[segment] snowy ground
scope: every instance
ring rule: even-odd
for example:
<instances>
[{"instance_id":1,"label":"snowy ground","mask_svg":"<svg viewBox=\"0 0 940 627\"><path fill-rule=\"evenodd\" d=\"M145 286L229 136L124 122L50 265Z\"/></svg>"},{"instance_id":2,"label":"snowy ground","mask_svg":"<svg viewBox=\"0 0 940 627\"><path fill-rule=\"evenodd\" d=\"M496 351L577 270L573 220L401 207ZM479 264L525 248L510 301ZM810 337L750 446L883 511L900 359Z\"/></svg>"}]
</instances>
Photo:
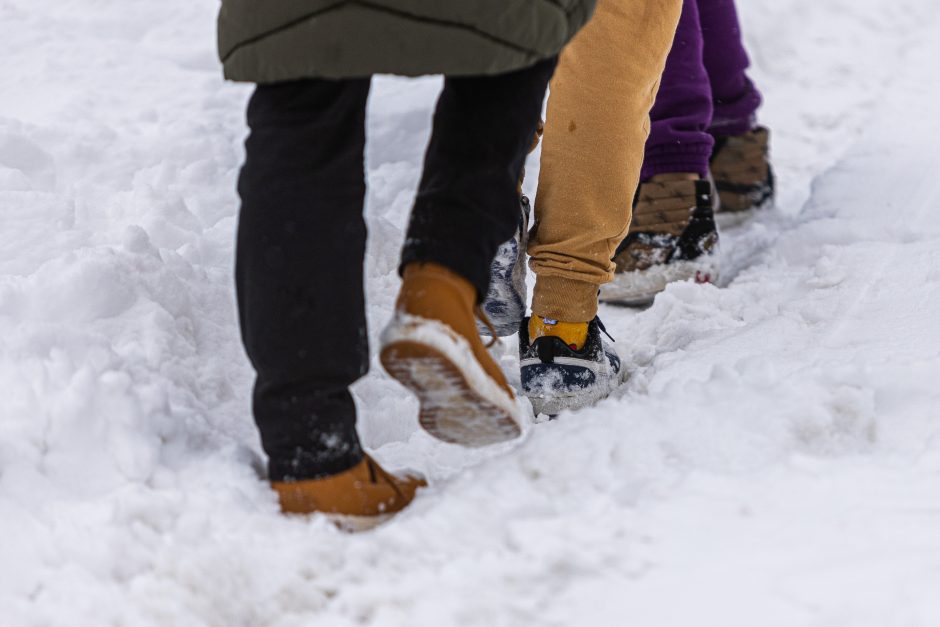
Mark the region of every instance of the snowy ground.
<instances>
[{"instance_id":1,"label":"snowy ground","mask_svg":"<svg viewBox=\"0 0 940 627\"><path fill-rule=\"evenodd\" d=\"M357 387L363 438L384 462L424 469L434 482L407 513L373 533L345 536L321 519L285 519L257 474L258 446L248 412L250 373L238 340L231 283L236 173L242 155L244 87L222 84L213 51L214 1L0 0L0 568L0 625L620 626L934 627L940 624L940 153L940 11L935 0L748 0L741 3L757 79L767 99L761 119L772 128L781 190L779 208L723 237L727 286L674 285L646 312L602 311L634 376L617 398L534 429L519 446L475 455L435 442L417 430L414 402L377 368ZM389 314L397 283L393 270L438 82L380 79L371 104L368 285L373 339ZM515 372L514 345L499 348L506 369Z\"/></svg>"}]
</instances>

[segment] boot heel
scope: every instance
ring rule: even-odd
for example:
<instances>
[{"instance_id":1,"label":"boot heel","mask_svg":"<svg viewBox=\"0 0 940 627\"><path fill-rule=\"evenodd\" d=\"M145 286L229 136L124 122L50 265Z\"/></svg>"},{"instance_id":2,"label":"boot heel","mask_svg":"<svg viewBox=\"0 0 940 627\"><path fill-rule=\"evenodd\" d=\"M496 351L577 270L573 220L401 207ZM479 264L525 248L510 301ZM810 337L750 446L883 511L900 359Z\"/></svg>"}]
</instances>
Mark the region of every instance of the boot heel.
<instances>
[{"instance_id":1,"label":"boot heel","mask_svg":"<svg viewBox=\"0 0 940 627\"><path fill-rule=\"evenodd\" d=\"M400 336L386 341L380 355L380 360L385 370L418 398L420 406L419 424L432 436L442 441L476 448L511 440L520 436L522 432L518 409L515 402L475 363L469 350L462 352L456 338L438 337L433 322L429 328L422 324L397 326L393 324L386 334ZM422 339L403 337L408 335L420 335Z\"/></svg>"}]
</instances>

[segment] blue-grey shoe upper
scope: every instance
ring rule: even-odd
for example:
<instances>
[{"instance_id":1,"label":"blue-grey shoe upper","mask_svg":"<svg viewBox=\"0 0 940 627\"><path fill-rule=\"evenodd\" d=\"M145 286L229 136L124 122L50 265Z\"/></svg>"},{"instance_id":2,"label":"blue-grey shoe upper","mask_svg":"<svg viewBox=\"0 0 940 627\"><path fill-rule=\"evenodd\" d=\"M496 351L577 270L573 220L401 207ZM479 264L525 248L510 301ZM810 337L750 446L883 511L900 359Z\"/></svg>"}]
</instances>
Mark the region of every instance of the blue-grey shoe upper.
<instances>
[{"instance_id":1,"label":"blue-grey shoe upper","mask_svg":"<svg viewBox=\"0 0 940 627\"><path fill-rule=\"evenodd\" d=\"M519 334L521 379L523 392L532 402L536 412L556 413L565 409L575 409L592 404L608 396L623 380L623 365L618 355L602 336L603 327L596 317L589 325L587 341L581 350L574 349L556 337L542 337L530 342L528 335L528 319L524 320Z\"/></svg>"},{"instance_id":2,"label":"blue-grey shoe upper","mask_svg":"<svg viewBox=\"0 0 940 627\"><path fill-rule=\"evenodd\" d=\"M500 337L508 336L517 332L521 321L525 314L527 305L526 272L526 252L530 207L528 198L521 196L519 225L513 238L501 245L491 265L491 277L489 290L483 304L484 311ZM490 336L490 331L482 325L477 326L481 334Z\"/></svg>"}]
</instances>

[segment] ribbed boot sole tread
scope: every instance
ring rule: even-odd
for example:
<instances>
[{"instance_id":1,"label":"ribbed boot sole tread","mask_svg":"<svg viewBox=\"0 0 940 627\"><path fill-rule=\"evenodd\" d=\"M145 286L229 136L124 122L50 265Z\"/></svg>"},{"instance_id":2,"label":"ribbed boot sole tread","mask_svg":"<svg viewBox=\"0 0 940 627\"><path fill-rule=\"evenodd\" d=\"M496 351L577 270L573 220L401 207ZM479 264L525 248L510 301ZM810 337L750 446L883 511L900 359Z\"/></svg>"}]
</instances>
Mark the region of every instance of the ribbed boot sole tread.
<instances>
[{"instance_id":1,"label":"ribbed boot sole tread","mask_svg":"<svg viewBox=\"0 0 940 627\"><path fill-rule=\"evenodd\" d=\"M480 447L514 439L521 435L521 430L512 415L478 393L469 383L459 367L438 350L429 345L414 341L400 340L387 345L381 352L380 359L387 372L418 397L420 406L419 424L432 436L445 442L471 447Z\"/></svg>"}]
</instances>

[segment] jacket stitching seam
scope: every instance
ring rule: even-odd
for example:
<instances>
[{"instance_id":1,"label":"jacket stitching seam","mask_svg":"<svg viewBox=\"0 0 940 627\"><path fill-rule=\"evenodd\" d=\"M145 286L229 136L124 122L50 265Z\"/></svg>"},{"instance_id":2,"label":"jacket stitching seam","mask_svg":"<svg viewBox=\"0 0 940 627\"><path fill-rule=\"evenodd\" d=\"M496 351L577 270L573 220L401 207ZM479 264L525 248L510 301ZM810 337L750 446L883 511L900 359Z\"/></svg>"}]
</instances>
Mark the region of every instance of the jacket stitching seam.
<instances>
[{"instance_id":1,"label":"jacket stitching seam","mask_svg":"<svg viewBox=\"0 0 940 627\"><path fill-rule=\"evenodd\" d=\"M538 52L511 43L484 31L469 25L460 23L420 16L361 0L341 1L323 8L318 11L310 13L275 28L242 41L232 47L222 58L223 63L227 62L235 53L241 49L290 29L316 17L337 9L343 5L357 5L420 22L450 27L468 31L505 47L533 56L542 56ZM553 5L567 15L571 15L555 0L542 0L547 3Z\"/></svg>"}]
</instances>

